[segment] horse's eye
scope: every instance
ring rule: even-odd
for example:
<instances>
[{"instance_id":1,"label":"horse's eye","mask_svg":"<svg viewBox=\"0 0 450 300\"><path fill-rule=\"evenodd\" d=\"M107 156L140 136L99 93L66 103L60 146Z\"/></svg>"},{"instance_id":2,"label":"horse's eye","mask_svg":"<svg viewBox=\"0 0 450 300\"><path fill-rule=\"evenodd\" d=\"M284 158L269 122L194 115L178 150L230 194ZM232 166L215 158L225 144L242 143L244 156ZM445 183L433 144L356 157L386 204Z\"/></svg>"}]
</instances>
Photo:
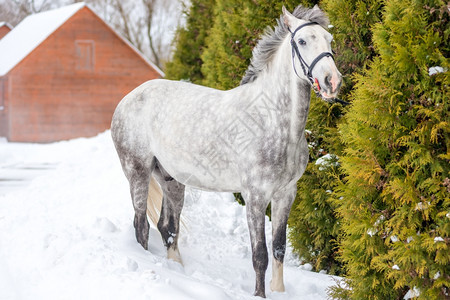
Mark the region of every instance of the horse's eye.
<instances>
[{"instance_id":1,"label":"horse's eye","mask_svg":"<svg viewBox=\"0 0 450 300\"><path fill-rule=\"evenodd\" d=\"M303 46L306 45L306 41L302 40L304 39L299 39L298 43Z\"/></svg>"}]
</instances>

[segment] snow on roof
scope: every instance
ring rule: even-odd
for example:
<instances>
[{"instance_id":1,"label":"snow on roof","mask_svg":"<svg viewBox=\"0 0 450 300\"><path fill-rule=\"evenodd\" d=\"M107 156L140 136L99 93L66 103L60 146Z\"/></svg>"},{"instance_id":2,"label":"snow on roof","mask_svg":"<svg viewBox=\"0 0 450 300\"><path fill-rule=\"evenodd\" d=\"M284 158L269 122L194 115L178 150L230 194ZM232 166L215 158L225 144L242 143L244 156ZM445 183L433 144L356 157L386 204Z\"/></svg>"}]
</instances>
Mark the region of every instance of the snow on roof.
<instances>
[{"instance_id":1,"label":"snow on roof","mask_svg":"<svg viewBox=\"0 0 450 300\"><path fill-rule=\"evenodd\" d=\"M0 76L5 75L46 39L50 35L80 9L86 5L81 2L53 10L31 15L27 17L20 23L0 41Z\"/></svg>"},{"instance_id":2,"label":"snow on roof","mask_svg":"<svg viewBox=\"0 0 450 300\"><path fill-rule=\"evenodd\" d=\"M0 27L5 26L6 26L11 29L14 28L8 23L3 21L1 22L0 23Z\"/></svg>"},{"instance_id":3,"label":"snow on roof","mask_svg":"<svg viewBox=\"0 0 450 300\"><path fill-rule=\"evenodd\" d=\"M72 16L82 8L86 6L85 2L80 2L60 8L28 16L11 31L0 40L0 76L4 76L37 47ZM160 74L164 77L164 73L154 64L142 55L136 48L113 29L105 22L104 23L120 38L128 45L152 67Z\"/></svg>"}]
</instances>

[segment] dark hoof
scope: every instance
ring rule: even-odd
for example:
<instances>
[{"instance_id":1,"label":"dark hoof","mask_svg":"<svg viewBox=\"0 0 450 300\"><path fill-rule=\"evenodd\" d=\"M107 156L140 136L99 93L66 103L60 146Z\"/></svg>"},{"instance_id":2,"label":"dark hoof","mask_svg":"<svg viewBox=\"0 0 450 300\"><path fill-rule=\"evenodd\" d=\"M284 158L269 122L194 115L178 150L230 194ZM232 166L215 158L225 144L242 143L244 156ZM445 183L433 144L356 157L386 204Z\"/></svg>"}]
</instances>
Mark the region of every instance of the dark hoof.
<instances>
[{"instance_id":1,"label":"dark hoof","mask_svg":"<svg viewBox=\"0 0 450 300\"><path fill-rule=\"evenodd\" d=\"M266 298L265 292L263 291L255 291L254 296L257 296L262 298Z\"/></svg>"},{"instance_id":2,"label":"dark hoof","mask_svg":"<svg viewBox=\"0 0 450 300\"><path fill-rule=\"evenodd\" d=\"M145 250L148 250L149 228L149 224L146 218L146 216L143 218L139 218L135 215L134 223L136 239L142 246Z\"/></svg>"}]
</instances>

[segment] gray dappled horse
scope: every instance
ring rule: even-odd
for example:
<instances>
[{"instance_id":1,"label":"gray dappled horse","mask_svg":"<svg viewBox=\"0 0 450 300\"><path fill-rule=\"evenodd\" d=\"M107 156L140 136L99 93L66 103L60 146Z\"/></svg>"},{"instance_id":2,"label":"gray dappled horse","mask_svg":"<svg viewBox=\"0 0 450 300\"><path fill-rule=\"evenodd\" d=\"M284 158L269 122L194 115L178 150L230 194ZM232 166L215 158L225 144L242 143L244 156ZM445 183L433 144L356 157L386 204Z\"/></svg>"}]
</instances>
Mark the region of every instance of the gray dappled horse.
<instances>
[{"instance_id":1,"label":"gray dappled horse","mask_svg":"<svg viewBox=\"0 0 450 300\"><path fill-rule=\"evenodd\" d=\"M146 213L149 187L155 178L163 192L161 214L157 225L168 251L168 257L181 262L177 246L181 210L183 206L185 185L205 190L228 192L241 192L246 204L247 218L251 241L253 266L256 273L255 295L265 297L265 274L268 264L268 255L265 236L265 210L271 201L273 236L272 242L273 268L271 287L272 291L284 291L283 274L283 262L286 245L286 228L288 216L296 194L296 183L302 175L308 162L308 148L304 133L310 102L311 87L326 101L334 101L341 84L341 75L335 65L331 51L332 36L325 30L329 20L317 6L310 10L299 5L292 14L284 9L275 29L268 29L253 51L253 58L240 86L228 91L222 91L188 83L163 80L148 81L129 93L119 104L113 117L111 132L125 174L129 182L135 213L134 224L137 241L148 250L149 225Z\"/></svg>"}]
</instances>

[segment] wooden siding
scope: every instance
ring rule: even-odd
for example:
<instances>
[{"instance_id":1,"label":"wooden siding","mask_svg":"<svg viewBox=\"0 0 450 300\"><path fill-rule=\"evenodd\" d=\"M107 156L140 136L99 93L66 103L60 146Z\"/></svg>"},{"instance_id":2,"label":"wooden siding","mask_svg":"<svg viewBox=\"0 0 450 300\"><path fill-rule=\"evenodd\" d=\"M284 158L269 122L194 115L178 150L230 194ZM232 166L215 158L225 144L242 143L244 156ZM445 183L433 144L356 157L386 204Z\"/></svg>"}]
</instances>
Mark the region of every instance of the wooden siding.
<instances>
[{"instance_id":1,"label":"wooden siding","mask_svg":"<svg viewBox=\"0 0 450 300\"><path fill-rule=\"evenodd\" d=\"M9 140L22 142L48 142L79 137L93 136L109 128L113 112L119 101L130 91L147 80L161 76L151 67L131 48L124 42L88 8L84 7L74 15L13 69L8 73L9 87Z\"/></svg>"},{"instance_id":2,"label":"wooden siding","mask_svg":"<svg viewBox=\"0 0 450 300\"><path fill-rule=\"evenodd\" d=\"M8 118L8 107L7 90L8 92L7 85L7 77L3 76L4 77L0 77L0 136L8 137L9 133L8 128L9 128L8 123L9 119Z\"/></svg>"},{"instance_id":3,"label":"wooden siding","mask_svg":"<svg viewBox=\"0 0 450 300\"><path fill-rule=\"evenodd\" d=\"M5 35L11 31L10 27L8 25L4 24L5 25L0 26L0 39L2 39Z\"/></svg>"}]
</instances>

